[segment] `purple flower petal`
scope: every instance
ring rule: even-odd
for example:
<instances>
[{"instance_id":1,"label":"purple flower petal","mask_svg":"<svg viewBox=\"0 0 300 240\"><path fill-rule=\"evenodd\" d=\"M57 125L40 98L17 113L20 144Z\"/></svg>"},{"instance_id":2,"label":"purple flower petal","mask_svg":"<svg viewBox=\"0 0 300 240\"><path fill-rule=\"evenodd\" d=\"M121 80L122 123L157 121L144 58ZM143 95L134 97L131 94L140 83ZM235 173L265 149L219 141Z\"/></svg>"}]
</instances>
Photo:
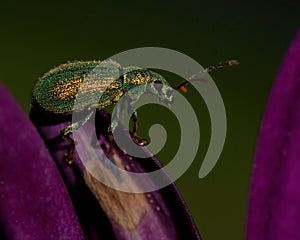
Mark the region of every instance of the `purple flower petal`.
<instances>
[{"instance_id":1,"label":"purple flower petal","mask_svg":"<svg viewBox=\"0 0 300 240\"><path fill-rule=\"evenodd\" d=\"M115 190L101 183L92 176L84 167L77 154L75 154L73 164L69 165L64 162L64 155L68 148L68 144L60 138L59 133L61 129L71 122L66 120L54 125L52 120L48 125L38 112L32 111L31 116L32 120L36 123L41 134L57 162L67 185L83 227L90 239L97 239L103 234L102 229L106 230L107 239L141 239L145 240L168 239L200 239L198 231L187 208L174 184L163 189L147 193L128 193ZM132 158L121 151L115 146L113 150L115 163L121 168L135 172L151 172L162 167L156 158L140 159ZM97 128L99 135L99 144L108 146L107 135L107 131L110 118L103 110L97 114L96 121L101 124ZM114 173L106 167L104 162L97 158L90 162L89 167L95 168L99 166L99 174L105 173L111 176L110 180L122 184L122 180L118 179L118 173ZM91 123L87 123L83 128L87 136L95 130ZM87 137L84 140L86 144L87 149L90 145L91 140ZM140 183L131 182L135 188Z\"/></svg>"},{"instance_id":2,"label":"purple flower petal","mask_svg":"<svg viewBox=\"0 0 300 240\"><path fill-rule=\"evenodd\" d=\"M84 239L83 233L66 189L58 171L48 151L38 133L28 118L23 112L16 102L0 83L0 193L0 239L20 239L24 240L39 239L68 239L73 240L80 239Z\"/></svg>"},{"instance_id":3,"label":"purple flower petal","mask_svg":"<svg viewBox=\"0 0 300 240\"><path fill-rule=\"evenodd\" d=\"M248 240L272 239L273 240L286 239L290 240L299 239L300 233L300 150L300 139L300 32L299 32L287 53L272 90L267 107L260 134L256 152L248 210L247 237Z\"/></svg>"}]
</instances>

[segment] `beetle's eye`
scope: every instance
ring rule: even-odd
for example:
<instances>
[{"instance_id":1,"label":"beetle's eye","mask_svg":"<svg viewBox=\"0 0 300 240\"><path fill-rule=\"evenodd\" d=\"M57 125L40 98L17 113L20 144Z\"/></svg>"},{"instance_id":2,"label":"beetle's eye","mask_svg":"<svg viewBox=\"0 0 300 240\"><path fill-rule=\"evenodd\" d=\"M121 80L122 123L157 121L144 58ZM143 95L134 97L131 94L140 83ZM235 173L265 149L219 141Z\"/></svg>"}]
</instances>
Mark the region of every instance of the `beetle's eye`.
<instances>
[{"instance_id":1,"label":"beetle's eye","mask_svg":"<svg viewBox=\"0 0 300 240\"><path fill-rule=\"evenodd\" d=\"M157 93L161 93L161 92L163 85L160 81L155 81L154 84L155 89L159 92Z\"/></svg>"},{"instance_id":2,"label":"beetle's eye","mask_svg":"<svg viewBox=\"0 0 300 240\"><path fill-rule=\"evenodd\" d=\"M170 89L169 88L166 92L166 96L169 98L172 94L172 90Z\"/></svg>"}]
</instances>

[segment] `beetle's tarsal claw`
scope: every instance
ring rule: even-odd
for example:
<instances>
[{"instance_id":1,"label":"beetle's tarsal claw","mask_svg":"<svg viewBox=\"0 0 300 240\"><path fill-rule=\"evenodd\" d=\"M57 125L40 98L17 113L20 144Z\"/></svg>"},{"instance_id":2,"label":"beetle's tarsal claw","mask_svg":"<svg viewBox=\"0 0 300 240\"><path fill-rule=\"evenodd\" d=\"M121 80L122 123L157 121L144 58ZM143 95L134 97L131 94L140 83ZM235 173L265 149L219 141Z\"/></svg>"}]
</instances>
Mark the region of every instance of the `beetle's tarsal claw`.
<instances>
[{"instance_id":1,"label":"beetle's tarsal claw","mask_svg":"<svg viewBox=\"0 0 300 240\"><path fill-rule=\"evenodd\" d=\"M109 158L113 156L113 151L110 149L109 149L105 151L106 156Z\"/></svg>"},{"instance_id":2,"label":"beetle's tarsal claw","mask_svg":"<svg viewBox=\"0 0 300 240\"><path fill-rule=\"evenodd\" d=\"M135 143L140 146L145 146L149 144L149 140L140 138L140 137L133 135L132 138Z\"/></svg>"},{"instance_id":3,"label":"beetle's tarsal claw","mask_svg":"<svg viewBox=\"0 0 300 240\"><path fill-rule=\"evenodd\" d=\"M71 165L73 162L73 155L72 157L73 153L69 153L71 152L67 153L64 155L64 159L67 164Z\"/></svg>"},{"instance_id":4,"label":"beetle's tarsal claw","mask_svg":"<svg viewBox=\"0 0 300 240\"><path fill-rule=\"evenodd\" d=\"M74 140L69 148L68 152L66 154L65 152L64 158L65 162L70 165L73 163L73 159L75 147L76 142L75 144Z\"/></svg>"},{"instance_id":5,"label":"beetle's tarsal claw","mask_svg":"<svg viewBox=\"0 0 300 240\"><path fill-rule=\"evenodd\" d=\"M68 151L69 152L65 153L64 158L65 162L69 164L72 164L73 161L73 157L75 149L75 145L77 144L69 135L65 134L63 133L65 132L61 132L61 134L62 138L68 142L69 142L70 146L69 144L68 148L69 146Z\"/></svg>"}]
</instances>

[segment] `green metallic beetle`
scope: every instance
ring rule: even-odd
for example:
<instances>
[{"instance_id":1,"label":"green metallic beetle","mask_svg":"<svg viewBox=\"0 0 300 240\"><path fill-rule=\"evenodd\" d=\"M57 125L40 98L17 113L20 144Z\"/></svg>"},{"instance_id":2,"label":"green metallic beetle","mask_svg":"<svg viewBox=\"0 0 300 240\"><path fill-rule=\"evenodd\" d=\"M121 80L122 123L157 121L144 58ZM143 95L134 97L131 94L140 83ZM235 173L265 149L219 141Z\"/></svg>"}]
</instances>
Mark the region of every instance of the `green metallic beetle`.
<instances>
[{"instance_id":1,"label":"green metallic beetle","mask_svg":"<svg viewBox=\"0 0 300 240\"><path fill-rule=\"evenodd\" d=\"M128 108L145 93L151 93L158 96L163 103L170 104L174 101L173 91L180 88L184 90L184 86L192 80L197 80L196 76L220 67L227 66L236 65L237 61L234 60L221 63L208 67L190 79L183 82L173 89L163 77L157 73L149 70L136 67L126 67L122 68L117 62L110 60L105 61L76 61L63 64L47 72L38 80L33 89L31 102L33 107L57 115L70 115L74 112L78 112L87 111L88 113L84 118L68 126L61 130L61 136L71 143L71 147L66 155L67 162L71 163L75 145L74 140L69 136L73 131L77 130L91 118L94 108L101 109L115 103L128 91L138 86L140 87L128 96ZM148 144L148 141L137 136L138 122L137 113L132 108L133 116L132 114L133 125L132 136L136 144L143 146ZM83 94L78 95L78 92L85 79L96 67L97 71L96 78L86 84L84 90ZM113 131L117 127L118 123L117 119L112 119L111 125L109 131ZM99 92L103 93L99 100ZM111 154L111 146L107 153ZM122 111L118 108L117 111ZM76 98L76 104L74 104Z\"/></svg>"}]
</instances>

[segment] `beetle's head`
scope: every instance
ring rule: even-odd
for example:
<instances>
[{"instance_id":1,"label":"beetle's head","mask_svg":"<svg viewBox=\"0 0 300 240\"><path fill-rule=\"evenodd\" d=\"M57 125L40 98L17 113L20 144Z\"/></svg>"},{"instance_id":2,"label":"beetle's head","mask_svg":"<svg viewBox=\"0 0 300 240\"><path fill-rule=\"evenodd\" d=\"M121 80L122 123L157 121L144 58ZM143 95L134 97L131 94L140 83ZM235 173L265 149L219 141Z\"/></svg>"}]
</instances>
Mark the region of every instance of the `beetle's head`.
<instances>
[{"instance_id":1,"label":"beetle's head","mask_svg":"<svg viewBox=\"0 0 300 240\"><path fill-rule=\"evenodd\" d=\"M168 83L165 79L158 79L160 80L156 80L150 84L150 90L154 95L158 96L161 102L165 104L170 105L174 102L174 90Z\"/></svg>"}]
</instances>

